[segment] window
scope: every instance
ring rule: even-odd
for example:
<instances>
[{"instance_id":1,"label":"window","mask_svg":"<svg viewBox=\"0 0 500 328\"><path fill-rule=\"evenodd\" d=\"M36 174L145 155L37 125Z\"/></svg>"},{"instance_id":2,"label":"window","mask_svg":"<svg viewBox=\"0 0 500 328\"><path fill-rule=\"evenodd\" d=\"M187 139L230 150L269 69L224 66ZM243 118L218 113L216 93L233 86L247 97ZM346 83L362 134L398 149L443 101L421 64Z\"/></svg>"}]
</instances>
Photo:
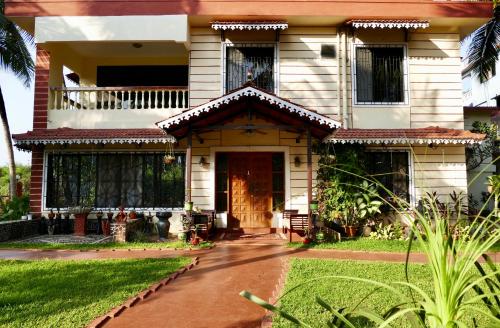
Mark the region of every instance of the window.
<instances>
[{"instance_id":1,"label":"window","mask_svg":"<svg viewBox=\"0 0 500 328\"><path fill-rule=\"evenodd\" d=\"M275 93L275 77L276 73L275 66L275 47L271 44L225 44L225 91L227 92L240 87L248 81L253 81L257 87L267 90L271 92Z\"/></svg>"},{"instance_id":2,"label":"window","mask_svg":"<svg viewBox=\"0 0 500 328\"><path fill-rule=\"evenodd\" d=\"M356 104L406 104L408 101L407 75L405 55L405 47L401 45L388 45L384 46L380 45L358 45L355 47L354 84L355 100Z\"/></svg>"},{"instance_id":3,"label":"window","mask_svg":"<svg viewBox=\"0 0 500 328\"><path fill-rule=\"evenodd\" d=\"M174 163L170 164L163 164L163 153L129 153L100 153L98 154L49 154L47 163L46 208L63 208L81 205L102 208L116 208L122 205L126 207L145 208L159 207L170 208L177 208L182 207L184 200L184 178L185 154L178 154Z\"/></svg>"},{"instance_id":4,"label":"window","mask_svg":"<svg viewBox=\"0 0 500 328\"><path fill-rule=\"evenodd\" d=\"M407 201L410 202L409 183L410 179L409 172L409 156L408 152L402 152L389 151L385 152L367 152L368 164L367 168L370 174L390 191L394 194ZM382 196L388 197L387 193L382 190Z\"/></svg>"}]
</instances>

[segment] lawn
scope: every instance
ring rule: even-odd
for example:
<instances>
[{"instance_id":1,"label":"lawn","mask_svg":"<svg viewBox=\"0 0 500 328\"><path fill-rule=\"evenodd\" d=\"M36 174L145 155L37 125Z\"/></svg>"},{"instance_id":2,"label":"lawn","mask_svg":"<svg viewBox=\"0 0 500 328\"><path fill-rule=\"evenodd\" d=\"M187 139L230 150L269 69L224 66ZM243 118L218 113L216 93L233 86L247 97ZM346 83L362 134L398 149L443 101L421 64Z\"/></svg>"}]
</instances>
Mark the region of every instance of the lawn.
<instances>
[{"instance_id":1,"label":"lawn","mask_svg":"<svg viewBox=\"0 0 500 328\"><path fill-rule=\"evenodd\" d=\"M325 327L329 316L315 301L315 295L320 296L336 309L356 304L371 291L375 288L366 283L336 279L331 277L309 282L311 279L334 275L342 275L372 279L382 282L388 283L396 281L404 281L404 264L354 261L306 259L292 259L284 290L285 292L300 284L306 283L280 299L282 308L289 313L301 319L315 327ZM381 313L388 309L389 305L397 304L399 300L395 294L381 290L365 299L364 308L369 308ZM431 292L432 288L429 268L421 264L410 264L410 280L427 292ZM272 327L294 327L291 323L279 317L275 317ZM356 327L371 327L369 323L358 320ZM390 327L407 327L401 320Z\"/></svg>"},{"instance_id":2,"label":"lawn","mask_svg":"<svg viewBox=\"0 0 500 328\"><path fill-rule=\"evenodd\" d=\"M97 260L76 261L54 260L29 261L9 260L0 260L0 327L83 327L96 317L100 316L152 284L189 263L189 258L178 257L171 259Z\"/></svg>"},{"instance_id":3,"label":"lawn","mask_svg":"<svg viewBox=\"0 0 500 328\"><path fill-rule=\"evenodd\" d=\"M318 243L304 244L300 242L288 243L288 247L295 248L329 249L363 251L384 252L398 252L405 253L407 250L409 242L408 241L392 240L376 240L364 237L355 239L346 240L339 242L330 242ZM412 251L417 252L422 251L417 241L412 244ZM496 244L491 250L493 252L500 252L500 244Z\"/></svg>"},{"instance_id":4,"label":"lawn","mask_svg":"<svg viewBox=\"0 0 500 328\"><path fill-rule=\"evenodd\" d=\"M182 249L202 249L211 247L214 244L210 242L202 242L196 247L182 241L171 241L169 242L138 242L116 243L115 242L90 244L78 243L73 244L67 243L68 244L60 243L33 243L11 242L6 242L0 243L0 249L31 249L54 250L85 250L108 249L175 249L173 248Z\"/></svg>"}]
</instances>

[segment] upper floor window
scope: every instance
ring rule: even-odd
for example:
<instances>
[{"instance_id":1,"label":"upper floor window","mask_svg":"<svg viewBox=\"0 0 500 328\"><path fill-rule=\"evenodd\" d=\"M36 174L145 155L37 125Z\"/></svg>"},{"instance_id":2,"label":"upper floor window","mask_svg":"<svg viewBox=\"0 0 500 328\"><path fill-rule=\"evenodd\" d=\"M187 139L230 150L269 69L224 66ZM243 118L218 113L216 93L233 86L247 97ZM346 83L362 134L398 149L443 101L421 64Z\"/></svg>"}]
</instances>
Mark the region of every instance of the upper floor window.
<instances>
[{"instance_id":1,"label":"upper floor window","mask_svg":"<svg viewBox=\"0 0 500 328\"><path fill-rule=\"evenodd\" d=\"M406 61L406 49L404 45L356 45L354 50L354 79L353 83L354 91L355 104L364 105L369 105L374 104L379 105L408 104L408 89Z\"/></svg>"},{"instance_id":2,"label":"upper floor window","mask_svg":"<svg viewBox=\"0 0 500 328\"><path fill-rule=\"evenodd\" d=\"M276 52L274 44L225 44L224 59L225 64L224 66L225 70L224 75L225 81L224 85L225 89L224 91L227 92L240 87L246 82L251 81L258 87L267 90L276 94Z\"/></svg>"}]
</instances>

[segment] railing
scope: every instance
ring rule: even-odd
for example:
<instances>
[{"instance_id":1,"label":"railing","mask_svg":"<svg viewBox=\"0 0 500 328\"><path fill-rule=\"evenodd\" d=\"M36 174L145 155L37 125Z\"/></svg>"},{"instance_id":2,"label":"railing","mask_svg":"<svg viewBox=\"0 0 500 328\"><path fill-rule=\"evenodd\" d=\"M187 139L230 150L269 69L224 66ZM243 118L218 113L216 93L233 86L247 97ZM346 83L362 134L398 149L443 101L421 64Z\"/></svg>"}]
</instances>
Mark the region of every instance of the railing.
<instances>
[{"instance_id":1,"label":"railing","mask_svg":"<svg viewBox=\"0 0 500 328\"><path fill-rule=\"evenodd\" d=\"M123 110L146 109L169 109L176 108L183 109L188 108L188 92L187 88L177 87L68 87L64 88L56 87L52 87L49 108L53 110Z\"/></svg>"}]
</instances>

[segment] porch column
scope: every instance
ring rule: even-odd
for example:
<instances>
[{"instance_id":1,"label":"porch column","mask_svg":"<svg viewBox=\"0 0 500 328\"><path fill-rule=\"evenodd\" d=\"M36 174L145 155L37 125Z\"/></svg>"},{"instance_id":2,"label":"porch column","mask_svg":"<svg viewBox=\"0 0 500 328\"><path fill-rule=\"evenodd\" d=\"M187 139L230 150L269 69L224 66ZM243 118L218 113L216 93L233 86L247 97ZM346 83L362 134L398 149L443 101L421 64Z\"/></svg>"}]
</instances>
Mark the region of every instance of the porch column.
<instances>
[{"instance_id":1,"label":"porch column","mask_svg":"<svg viewBox=\"0 0 500 328\"><path fill-rule=\"evenodd\" d=\"M307 203L308 209L308 228L312 230L312 213L310 207L310 206L312 199L312 140L310 127L307 127L307 189L308 195L307 199L308 199Z\"/></svg>"},{"instance_id":2,"label":"porch column","mask_svg":"<svg viewBox=\"0 0 500 328\"><path fill-rule=\"evenodd\" d=\"M190 203L191 199L191 183L192 177L191 179L192 171L192 132L190 127L189 129L187 139L186 161L186 172L185 177L186 175L185 184L185 201Z\"/></svg>"}]
</instances>

